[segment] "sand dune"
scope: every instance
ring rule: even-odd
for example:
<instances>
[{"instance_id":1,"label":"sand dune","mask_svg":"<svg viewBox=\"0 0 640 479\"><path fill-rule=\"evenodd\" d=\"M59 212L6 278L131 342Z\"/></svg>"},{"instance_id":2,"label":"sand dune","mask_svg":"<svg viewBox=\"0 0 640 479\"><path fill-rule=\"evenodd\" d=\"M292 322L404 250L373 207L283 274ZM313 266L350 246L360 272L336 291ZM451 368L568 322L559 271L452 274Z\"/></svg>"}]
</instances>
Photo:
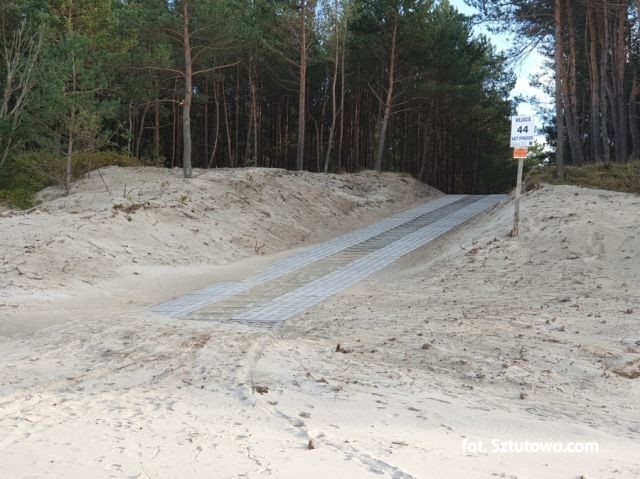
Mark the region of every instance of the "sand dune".
<instances>
[{"instance_id":1,"label":"sand dune","mask_svg":"<svg viewBox=\"0 0 640 479\"><path fill-rule=\"evenodd\" d=\"M2 261L11 264L25 261L23 274L1 274L4 328L20 320L22 333L0 338L0 477L315 477L466 478L640 477L640 379L634 377L640 358L640 197L571 187L544 187L523 198L521 235L510 238L511 207L507 206L477 219L461 230L411 254L383 272L333 298L273 332L231 324L174 320L147 313L144 306L219 278L239 278L261 268L287 248L360 226L438 194L404 177L366 173L341 177L250 170L206 173L216 185L208 212L200 185L183 206L180 196L181 179L171 177L172 193L160 201L158 179L151 180L141 196L152 205L132 212L112 211L115 200L93 176L75 197L45 203L39 213L2 218ZM492 442L598 443L598 453L513 453L491 451ZM55 247L24 251L27 240L40 246L67 234L74 237ZM192 244L184 249L160 248L140 231L174 245L188 238ZM130 174L116 169L105 174L106 184L121 185ZM81 260L70 273L59 271L68 259ZM92 236L108 258L84 245ZM488 445L487 452L468 450L469 443ZM256 255L253 241L271 243Z\"/></svg>"}]
</instances>

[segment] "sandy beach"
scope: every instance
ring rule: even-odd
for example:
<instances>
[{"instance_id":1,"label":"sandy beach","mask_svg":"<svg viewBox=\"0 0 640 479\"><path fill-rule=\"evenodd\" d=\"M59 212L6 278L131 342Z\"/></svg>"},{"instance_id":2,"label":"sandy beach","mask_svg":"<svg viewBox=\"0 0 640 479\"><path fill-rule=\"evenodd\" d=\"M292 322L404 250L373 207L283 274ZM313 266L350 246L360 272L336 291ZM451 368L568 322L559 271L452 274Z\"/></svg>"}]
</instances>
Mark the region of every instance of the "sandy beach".
<instances>
[{"instance_id":1,"label":"sandy beach","mask_svg":"<svg viewBox=\"0 0 640 479\"><path fill-rule=\"evenodd\" d=\"M148 312L151 305L218 281L241 279L294 252L437 197L440 193L404 175L365 173L341 176L254 169L209 171L186 184L176 171L108 168L79 183L76 192L67 198L45 191L42 204L29 214L6 212L0 218L0 477L221 477L323 478L328 477L453 478L640 478L640 197L568 186L544 186L523 196L521 235L510 237L512 205L493 210L271 332L236 324L171 319ZM597 452L520 452L507 449L523 443L597 444Z\"/></svg>"}]
</instances>

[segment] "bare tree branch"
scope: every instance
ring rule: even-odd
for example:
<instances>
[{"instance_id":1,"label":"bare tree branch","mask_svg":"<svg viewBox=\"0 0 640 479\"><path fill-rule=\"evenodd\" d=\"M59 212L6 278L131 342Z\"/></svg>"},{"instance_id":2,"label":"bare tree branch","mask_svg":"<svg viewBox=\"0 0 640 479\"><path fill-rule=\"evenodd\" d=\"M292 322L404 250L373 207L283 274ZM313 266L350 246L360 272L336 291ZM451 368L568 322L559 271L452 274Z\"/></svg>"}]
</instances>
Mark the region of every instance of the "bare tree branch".
<instances>
[{"instance_id":1,"label":"bare tree branch","mask_svg":"<svg viewBox=\"0 0 640 479\"><path fill-rule=\"evenodd\" d=\"M237 65L241 62L237 61L236 62L228 64L218 66L193 72L194 77L195 76L201 74L226 68Z\"/></svg>"}]
</instances>

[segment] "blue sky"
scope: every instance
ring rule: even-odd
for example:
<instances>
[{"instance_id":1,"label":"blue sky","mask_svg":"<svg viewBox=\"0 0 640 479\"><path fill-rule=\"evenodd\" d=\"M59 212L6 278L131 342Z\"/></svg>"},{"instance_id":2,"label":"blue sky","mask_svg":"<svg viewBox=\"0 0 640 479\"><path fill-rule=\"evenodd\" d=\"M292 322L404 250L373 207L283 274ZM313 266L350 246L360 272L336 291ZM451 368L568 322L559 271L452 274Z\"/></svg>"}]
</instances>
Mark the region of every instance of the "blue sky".
<instances>
[{"instance_id":1,"label":"blue sky","mask_svg":"<svg viewBox=\"0 0 640 479\"><path fill-rule=\"evenodd\" d=\"M548 104L552 100L540 90L531 86L529 79L530 75L534 73L538 73L546 69L544 65L544 58L537 51L533 51L526 56L522 61L513 65L514 72L517 76L517 81L514 89L512 95L534 96L540 99L544 104ZM511 45L511 38L507 35L495 35L488 32L481 26L476 27L477 32L486 34L500 50L507 50ZM475 9L465 4L464 0L450 0L450 3L463 13L469 15L477 13ZM530 115L535 113L533 107L527 103L523 103L518 106L518 115Z\"/></svg>"}]
</instances>

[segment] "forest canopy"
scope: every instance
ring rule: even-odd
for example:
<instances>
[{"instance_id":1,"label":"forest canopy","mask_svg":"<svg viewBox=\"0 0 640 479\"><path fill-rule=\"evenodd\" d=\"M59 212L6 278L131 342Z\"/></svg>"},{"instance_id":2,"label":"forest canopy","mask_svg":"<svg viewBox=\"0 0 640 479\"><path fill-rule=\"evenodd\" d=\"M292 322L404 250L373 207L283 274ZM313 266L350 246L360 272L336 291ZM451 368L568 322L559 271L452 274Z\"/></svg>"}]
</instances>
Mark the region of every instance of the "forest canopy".
<instances>
[{"instance_id":1,"label":"forest canopy","mask_svg":"<svg viewBox=\"0 0 640 479\"><path fill-rule=\"evenodd\" d=\"M481 12L481 20L490 23L495 31L513 33L524 51L535 46L545 53L554 76L554 84L547 89L556 102L547 129L550 142L555 148L554 159L558 176L564 177L564 164L577 166L600 163L607 165L613 163L622 164L640 160L640 120L638 113L640 54L640 3L636 0L467 0Z\"/></svg>"},{"instance_id":2,"label":"forest canopy","mask_svg":"<svg viewBox=\"0 0 640 479\"><path fill-rule=\"evenodd\" d=\"M449 193L505 190L512 182L508 140L513 78L505 59L484 36L472 33L472 19L458 12L447 1L409 0L174 0L4 0L1 8L0 119L0 189L7 191L55 182L70 190L72 178L83 169L113 162L124 164L141 163L183 168L186 178L192 176L192 168L259 166L330 172L353 171L366 168L407 172Z\"/></svg>"}]
</instances>

